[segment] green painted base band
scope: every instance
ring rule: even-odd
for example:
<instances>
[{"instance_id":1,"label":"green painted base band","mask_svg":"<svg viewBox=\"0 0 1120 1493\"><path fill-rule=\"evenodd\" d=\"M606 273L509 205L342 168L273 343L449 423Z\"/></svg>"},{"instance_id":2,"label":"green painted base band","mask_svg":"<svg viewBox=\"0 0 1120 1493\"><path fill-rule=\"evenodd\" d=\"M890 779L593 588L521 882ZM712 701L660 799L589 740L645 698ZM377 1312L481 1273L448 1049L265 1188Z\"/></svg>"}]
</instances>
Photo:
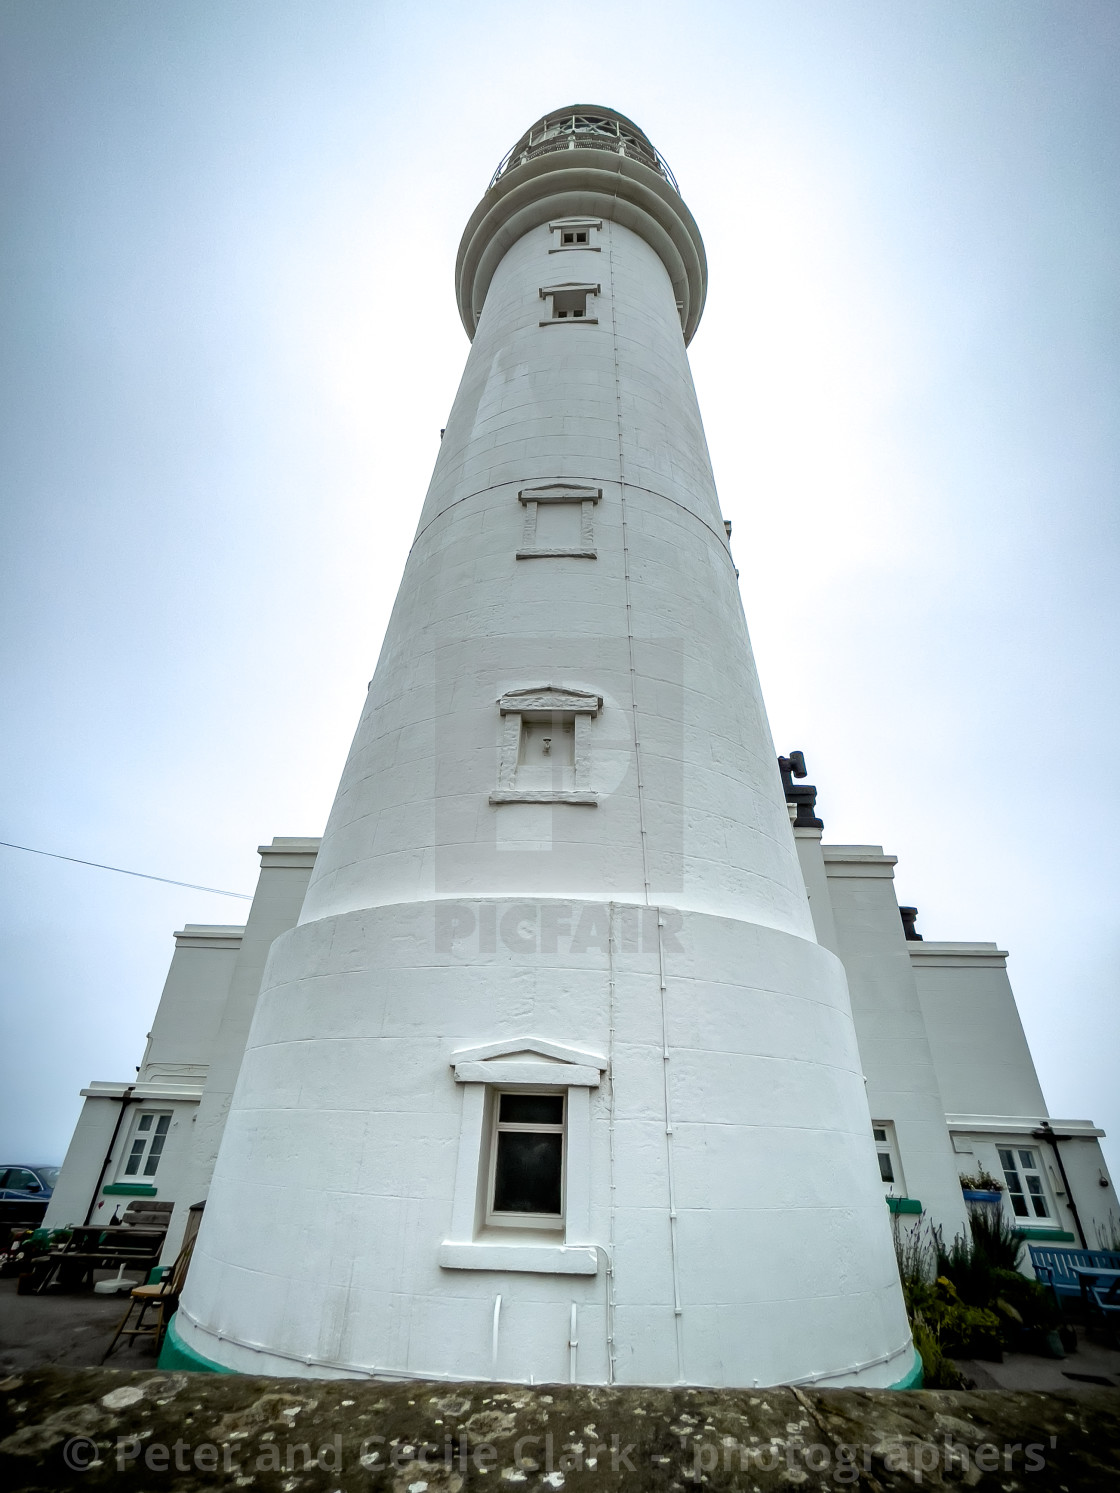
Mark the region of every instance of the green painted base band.
<instances>
[{"instance_id":1,"label":"green painted base band","mask_svg":"<svg viewBox=\"0 0 1120 1493\"><path fill-rule=\"evenodd\" d=\"M924 1372L922 1360L918 1350L913 1348L913 1364L907 1375L897 1382L888 1387L892 1390L914 1390L923 1388Z\"/></svg>"},{"instance_id":2,"label":"green painted base band","mask_svg":"<svg viewBox=\"0 0 1120 1493\"><path fill-rule=\"evenodd\" d=\"M1037 1242L1047 1241L1055 1243L1067 1243L1075 1241L1075 1235L1067 1231L1043 1228L1023 1227L1015 1226L1015 1232L1020 1238Z\"/></svg>"},{"instance_id":3,"label":"green painted base band","mask_svg":"<svg viewBox=\"0 0 1120 1493\"><path fill-rule=\"evenodd\" d=\"M236 1374L238 1371L219 1364L197 1353L186 1344L177 1331L175 1315L168 1324L158 1362L159 1369L226 1374ZM901 1379L888 1387L892 1390L906 1390L921 1389L923 1382L923 1366L921 1358L916 1348L912 1348L913 1360L910 1371Z\"/></svg>"},{"instance_id":4,"label":"green painted base band","mask_svg":"<svg viewBox=\"0 0 1120 1493\"><path fill-rule=\"evenodd\" d=\"M136 1183L116 1183L105 1185L102 1189L103 1195L133 1196L157 1196L157 1189L154 1184Z\"/></svg>"},{"instance_id":5,"label":"green painted base band","mask_svg":"<svg viewBox=\"0 0 1120 1493\"><path fill-rule=\"evenodd\" d=\"M923 1211L921 1202L917 1199L894 1197L887 1196L886 1201L890 1212L896 1214L919 1214Z\"/></svg>"},{"instance_id":6,"label":"green painted base band","mask_svg":"<svg viewBox=\"0 0 1120 1493\"><path fill-rule=\"evenodd\" d=\"M197 1353L184 1342L176 1328L176 1319L173 1315L168 1324L158 1362L158 1368L168 1370L181 1370L225 1374L234 1374L238 1372L208 1359Z\"/></svg>"}]
</instances>

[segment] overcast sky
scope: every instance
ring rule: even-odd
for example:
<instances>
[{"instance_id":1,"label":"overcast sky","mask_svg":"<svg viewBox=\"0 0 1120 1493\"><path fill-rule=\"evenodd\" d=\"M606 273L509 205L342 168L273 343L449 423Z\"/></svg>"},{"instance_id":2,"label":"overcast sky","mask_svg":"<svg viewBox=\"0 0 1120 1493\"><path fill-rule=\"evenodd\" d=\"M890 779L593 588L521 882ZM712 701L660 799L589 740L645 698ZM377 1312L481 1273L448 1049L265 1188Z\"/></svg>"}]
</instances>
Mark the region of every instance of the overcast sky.
<instances>
[{"instance_id":1,"label":"overcast sky","mask_svg":"<svg viewBox=\"0 0 1120 1493\"><path fill-rule=\"evenodd\" d=\"M576 101L609 104L635 119L669 160L708 246L711 291L691 357L776 744L806 751L829 841L880 843L899 857L897 888L928 939L992 939L1011 951L1010 972L1052 1114L1097 1120L1120 1175L1117 983L1117 416L1120 7L1111 0L740 0L736 3L381 4L368 0L5 0L0 9L3 727L1 839L207 885L252 892L261 841L321 831L346 756L467 350L452 294L457 240L499 157L542 112ZM61 1161L87 1081L133 1075L182 923L241 921L248 904L0 849L4 1042L0 1161Z\"/></svg>"}]
</instances>

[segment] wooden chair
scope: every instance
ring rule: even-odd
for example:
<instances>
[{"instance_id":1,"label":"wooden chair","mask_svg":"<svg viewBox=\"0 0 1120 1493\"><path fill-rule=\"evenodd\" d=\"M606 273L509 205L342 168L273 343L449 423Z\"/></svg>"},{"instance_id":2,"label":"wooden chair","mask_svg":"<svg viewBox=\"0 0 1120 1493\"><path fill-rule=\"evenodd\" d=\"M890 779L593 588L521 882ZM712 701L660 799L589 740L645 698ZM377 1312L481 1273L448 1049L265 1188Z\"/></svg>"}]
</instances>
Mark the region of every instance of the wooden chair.
<instances>
[{"instance_id":1,"label":"wooden chair","mask_svg":"<svg viewBox=\"0 0 1120 1493\"><path fill-rule=\"evenodd\" d=\"M155 1348L159 1349L167 1322L176 1310L189 1266L195 1240L192 1236L184 1245L165 1279L157 1283L140 1285L132 1289L128 1307L102 1359L102 1364L110 1356L120 1338L151 1337ZM128 1325L134 1309L138 1312L133 1326ZM147 1321L147 1314L155 1309L155 1321Z\"/></svg>"}]
</instances>

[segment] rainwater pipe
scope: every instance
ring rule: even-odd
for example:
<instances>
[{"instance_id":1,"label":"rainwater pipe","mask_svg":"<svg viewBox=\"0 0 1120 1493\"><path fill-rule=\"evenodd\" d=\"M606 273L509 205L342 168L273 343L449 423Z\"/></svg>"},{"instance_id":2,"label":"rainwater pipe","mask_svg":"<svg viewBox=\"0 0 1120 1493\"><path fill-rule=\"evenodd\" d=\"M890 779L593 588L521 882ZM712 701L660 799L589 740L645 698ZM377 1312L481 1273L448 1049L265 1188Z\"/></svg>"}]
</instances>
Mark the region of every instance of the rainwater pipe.
<instances>
[{"instance_id":1,"label":"rainwater pipe","mask_svg":"<svg viewBox=\"0 0 1120 1493\"><path fill-rule=\"evenodd\" d=\"M1058 1166L1070 1211L1073 1217L1082 1249L1090 1249L1080 1218L1076 1202L1066 1172L1058 1144L1059 1137L1053 1130L1048 1121L1044 1121L1040 1128L1031 1132L1033 1138L1046 1141L1050 1144Z\"/></svg>"},{"instance_id":2,"label":"rainwater pipe","mask_svg":"<svg viewBox=\"0 0 1120 1493\"><path fill-rule=\"evenodd\" d=\"M103 1182L106 1171L112 1158L126 1108L132 1101L134 1086L126 1087L121 1097L119 1109L108 1150L101 1166L89 1204L83 1226L89 1225Z\"/></svg>"}]
</instances>

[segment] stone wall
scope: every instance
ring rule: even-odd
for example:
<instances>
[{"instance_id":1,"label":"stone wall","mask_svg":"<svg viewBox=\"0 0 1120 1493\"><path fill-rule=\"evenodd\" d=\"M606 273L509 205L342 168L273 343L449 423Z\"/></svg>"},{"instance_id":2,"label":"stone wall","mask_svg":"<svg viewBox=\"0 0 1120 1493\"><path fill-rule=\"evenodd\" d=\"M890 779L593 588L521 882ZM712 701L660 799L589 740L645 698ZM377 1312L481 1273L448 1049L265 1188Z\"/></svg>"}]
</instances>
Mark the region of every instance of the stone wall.
<instances>
[{"instance_id":1,"label":"stone wall","mask_svg":"<svg viewBox=\"0 0 1120 1493\"><path fill-rule=\"evenodd\" d=\"M0 1480L9 1493L21 1490L252 1488L259 1493L335 1490L339 1493L452 1493L483 1489L592 1493L621 1489L787 1490L856 1487L877 1490L956 1487L1096 1493L1120 1485L1120 1394L1106 1389L1066 1394L854 1391L650 1389L299 1380L174 1373L42 1369L0 1380Z\"/></svg>"}]
</instances>

